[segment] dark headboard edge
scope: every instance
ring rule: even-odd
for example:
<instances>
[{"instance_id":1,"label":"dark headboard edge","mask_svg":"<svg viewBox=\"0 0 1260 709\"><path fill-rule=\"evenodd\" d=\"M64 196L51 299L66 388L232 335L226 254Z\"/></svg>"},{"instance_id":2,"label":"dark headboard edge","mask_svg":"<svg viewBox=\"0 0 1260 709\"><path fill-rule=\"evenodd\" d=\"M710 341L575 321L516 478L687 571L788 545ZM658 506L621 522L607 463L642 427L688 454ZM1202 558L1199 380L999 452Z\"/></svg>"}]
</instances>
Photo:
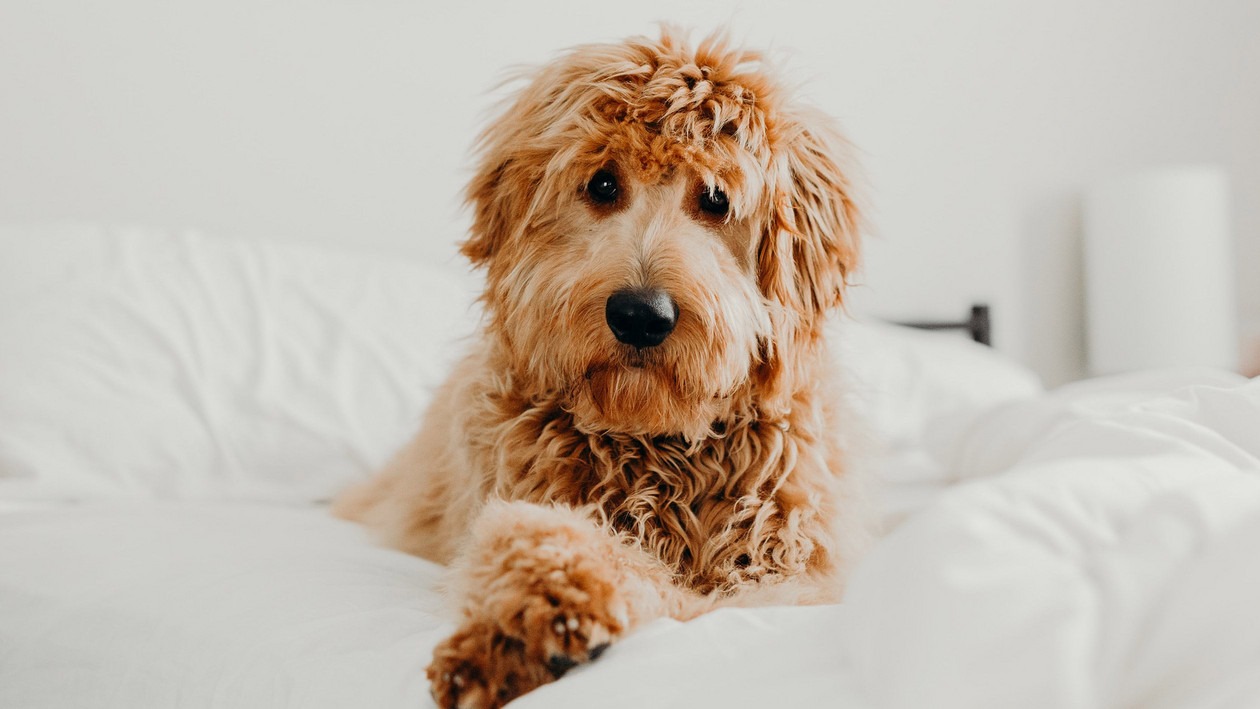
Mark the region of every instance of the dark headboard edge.
<instances>
[{"instance_id":1,"label":"dark headboard edge","mask_svg":"<svg viewBox=\"0 0 1260 709\"><path fill-rule=\"evenodd\" d=\"M970 317L962 321L908 321L895 323L900 325L922 329L933 330L952 330L957 329L966 330L973 341L990 346L992 345L992 327L990 313L990 307L986 304L973 304L970 311Z\"/></svg>"}]
</instances>

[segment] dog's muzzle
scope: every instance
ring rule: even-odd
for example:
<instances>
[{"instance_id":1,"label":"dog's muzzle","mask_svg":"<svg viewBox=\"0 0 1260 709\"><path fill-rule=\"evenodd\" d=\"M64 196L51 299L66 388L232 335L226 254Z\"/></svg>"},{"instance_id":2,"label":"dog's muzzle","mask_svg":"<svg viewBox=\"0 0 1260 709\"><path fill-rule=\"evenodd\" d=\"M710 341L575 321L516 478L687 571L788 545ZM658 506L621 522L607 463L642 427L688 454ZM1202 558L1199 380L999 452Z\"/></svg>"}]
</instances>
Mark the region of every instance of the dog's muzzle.
<instances>
[{"instance_id":1,"label":"dog's muzzle","mask_svg":"<svg viewBox=\"0 0 1260 709\"><path fill-rule=\"evenodd\" d=\"M673 332L677 321L678 307L664 290L655 288L620 289L608 298L605 310L606 322L618 341L641 349L659 345Z\"/></svg>"}]
</instances>

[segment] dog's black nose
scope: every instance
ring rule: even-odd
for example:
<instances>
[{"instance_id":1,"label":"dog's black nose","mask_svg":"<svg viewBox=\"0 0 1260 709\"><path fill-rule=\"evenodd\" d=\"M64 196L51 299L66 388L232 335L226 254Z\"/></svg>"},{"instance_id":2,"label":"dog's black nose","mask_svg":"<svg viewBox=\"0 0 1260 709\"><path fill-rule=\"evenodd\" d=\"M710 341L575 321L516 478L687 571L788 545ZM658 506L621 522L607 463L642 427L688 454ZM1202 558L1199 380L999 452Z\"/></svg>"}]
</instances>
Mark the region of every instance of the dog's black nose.
<instances>
[{"instance_id":1,"label":"dog's black nose","mask_svg":"<svg viewBox=\"0 0 1260 709\"><path fill-rule=\"evenodd\" d=\"M607 324L614 335L620 342L639 348L653 347L664 341L674 329L678 313L676 305L665 291L658 289L621 289L607 299L605 312Z\"/></svg>"}]
</instances>

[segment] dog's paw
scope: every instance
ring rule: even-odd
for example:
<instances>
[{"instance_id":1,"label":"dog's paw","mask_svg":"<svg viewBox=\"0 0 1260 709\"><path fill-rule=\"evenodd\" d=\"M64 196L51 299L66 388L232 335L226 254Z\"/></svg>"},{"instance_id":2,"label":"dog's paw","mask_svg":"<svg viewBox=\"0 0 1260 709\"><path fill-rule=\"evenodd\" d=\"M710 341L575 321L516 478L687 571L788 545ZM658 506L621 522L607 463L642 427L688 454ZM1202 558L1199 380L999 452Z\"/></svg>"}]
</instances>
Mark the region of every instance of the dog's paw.
<instances>
[{"instance_id":1,"label":"dog's paw","mask_svg":"<svg viewBox=\"0 0 1260 709\"><path fill-rule=\"evenodd\" d=\"M547 606L532 608L520 616L519 627L529 654L543 663L554 677L558 678L574 667L597 659L619 635L623 623L610 615L609 609L599 604L592 604L589 598L576 602L564 602L554 596L544 596Z\"/></svg>"},{"instance_id":2,"label":"dog's paw","mask_svg":"<svg viewBox=\"0 0 1260 709\"><path fill-rule=\"evenodd\" d=\"M604 560L569 558L566 563L553 565L533 564L527 577L518 579L520 592L501 597L487 609L491 618L506 634L523 641L526 656L544 665L552 676L558 678L573 667L597 659L627 628L627 607Z\"/></svg>"},{"instance_id":3,"label":"dog's paw","mask_svg":"<svg viewBox=\"0 0 1260 709\"><path fill-rule=\"evenodd\" d=\"M455 588L463 598L464 626L436 649L428 674L436 699L442 707L495 707L562 676L575 667L594 660L631 628L646 590L639 574L647 574L627 549L574 511L510 502L497 507L477 525L470 554L459 565Z\"/></svg>"},{"instance_id":4,"label":"dog's paw","mask_svg":"<svg viewBox=\"0 0 1260 709\"><path fill-rule=\"evenodd\" d=\"M434 701L443 709L498 709L518 696L552 680L552 675L546 667L526 654L525 645L520 639L504 635L494 623L469 622L435 648L433 660L426 672Z\"/></svg>"},{"instance_id":5,"label":"dog's paw","mask_svg":"<svg viewBox=\"0 0 1260 709\"><path fill-rule=\"evenodd\" d=\"M616 577L607 566L610 562L559 552L554 546L544 545L513 559L509 572L496 579L476 607L470 608L466 624L435 649L433 661L427 671L435 701L445 709L484 709L499 707L518 696L561 677L572 668L598 658L627 628L627 607L615 584Z\"/></svg>"}]
</instances>

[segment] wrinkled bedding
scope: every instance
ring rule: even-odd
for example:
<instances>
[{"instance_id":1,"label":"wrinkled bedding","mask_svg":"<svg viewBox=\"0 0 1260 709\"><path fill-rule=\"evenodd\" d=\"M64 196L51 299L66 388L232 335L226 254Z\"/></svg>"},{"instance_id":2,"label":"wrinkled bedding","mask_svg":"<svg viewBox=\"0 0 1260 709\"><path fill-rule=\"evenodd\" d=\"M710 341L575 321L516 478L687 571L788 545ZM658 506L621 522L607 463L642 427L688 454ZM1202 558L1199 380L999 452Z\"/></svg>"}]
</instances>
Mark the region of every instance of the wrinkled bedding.
<instances>
[{"instance_id":1,"label":"wrinkled bedding","mask_svg":"<svg viewBox=\"0 0 1260 709\"><path fill-rule=\"evenodd\" d=\"M687 623L659 620L613 647L600 661L517 701L517 707L888 707L921 708L1260 707L1260 382L1216 372L1172 372L1093 381L933 421L920 443L871 463L886 481L880 498L891 529L856 570L843 605L720 611ZM374 545L361 528L330 518L320 505L117 502L15 506L0 512L0 707L414 707L431 705L421 672L431 648L451 627L435 589L438 567Z\"/></svg>"},{"instance_id":2,"label":"wrinkled bedding","mask_svg":"<svg viewBox=\"0 0 1260 709\"><path fill-rule=\"evenodd\" d=\"M1260 707L1260 471L1260 379L1245 383L1230 374L1162 373L1085 382L1041 398L1005 404L941 434L932 451L944 475L942 491L878 544L857 572L846 601L845 655L866 700L879 707Z\"/></svg>"},{"instance_id":3,"label":"wrinkled bedding","mask_svg":"<svg viewBox=\"0 0 1260 709\"><path fill-rule=\"evenodd\" d=\"M0 707L429 707L424 671L433 645L453 629L434 590L440 568L428 562L375 546L358 526L330 518L322 508L297 509L203 504L110 504L90 507L11 511L0 517ZM765 706L785 696L781 681L796 685L789 695L816 706L846 691L847 676L840 672L839 607L725 610L686 624L663 619L610 650L600 663L520 700L515 706ZM739 675L766 679L740 689L730 683Z\"/></svg>"},{"instance_id":4,"label":"wrinkled bedding","mask_svg":"<svg viewBox=\"0 0 1260 709\"><path fill-rule=\"evenodd\" d=\"M477 319L469 286L449 264L422 264L314 248L131 229L69 226L0 228L0 709L431 707L422 673L434 644L454 627L436 590L440 568L378 546L359 527L331 518L321 501L372 472L408 436ZM518 700L514 707L836 707L908 709L1260 708L1260 382L1213 371L1164 372L1083 382L1046 394L1031 371L963 338L848 323L828 328L859 418L886 447L861 465L875 479L887 533L854 571L845 603L825 607L722 610L687 623L659 620L618 643L597 662Z\"/></svg>"}]
</instances>

